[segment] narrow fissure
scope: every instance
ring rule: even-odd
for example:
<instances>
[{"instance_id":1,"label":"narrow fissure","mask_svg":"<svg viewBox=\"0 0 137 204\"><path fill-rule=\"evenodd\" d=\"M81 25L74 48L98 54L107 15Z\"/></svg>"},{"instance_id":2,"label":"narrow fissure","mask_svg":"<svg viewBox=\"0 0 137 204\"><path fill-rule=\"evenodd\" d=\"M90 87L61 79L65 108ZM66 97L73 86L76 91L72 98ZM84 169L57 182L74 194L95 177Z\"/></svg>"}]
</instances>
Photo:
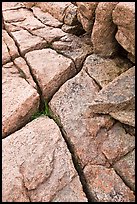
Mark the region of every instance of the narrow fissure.
<instances>
[{"instance_id":1,"label":"narrow fissure","mask_svg":"<svg viewBox=\"0 0 137 204\"><path fill-rule=\"evenodd\" d=\"M76 171L77 171L80 181L82 185L83 191L85 194L88 200L88 202L97 202L95 198L92 194L90 190L89 189L88 183L86 178L83 172L83 170L79 162L78 156L76 154L74 149L74 145L71 142L67 137L67 134L64 129L63 126L60 121L60 118L54 114L50 107L49 106L50 114L49 118L54 120L54 121L57 125L59 128L63 138L64 138L66 144L68 149L71 154L72 160Z\"/></svg>"},{"instance_id":2,"label":"narrow fissure","mask_svg":"<svg viewBox=\"0 0 137 204\"><path fill-rule=\"evenodd\" d=\"M135 193L135 189L131 186L130 182L129 182L124 178L125 177L121 175L115 168L114 166L113 168L117 175L121 178L123 182L129 189Z\"/></svg>"},{"instance_id":3,"label":"narrow fissure","mask_svg":"<svg viewBox=\"0 0 137 204\"><path fill-rule=\"evenodd\" d=\"M6 30L9 35L14 41L20 56L24 59L26 63L29 68L30 73L33 79L36 84L37 88L37 91L39 95L40 99L39 111L43 110L44 108L44 100L43 95L37 80L35 76L32 72L31 68L25 57L21 52L19 46L17 42L14 38L14 36L12 36L12 35L6 28Z\"/></svg>"}]
</instances>

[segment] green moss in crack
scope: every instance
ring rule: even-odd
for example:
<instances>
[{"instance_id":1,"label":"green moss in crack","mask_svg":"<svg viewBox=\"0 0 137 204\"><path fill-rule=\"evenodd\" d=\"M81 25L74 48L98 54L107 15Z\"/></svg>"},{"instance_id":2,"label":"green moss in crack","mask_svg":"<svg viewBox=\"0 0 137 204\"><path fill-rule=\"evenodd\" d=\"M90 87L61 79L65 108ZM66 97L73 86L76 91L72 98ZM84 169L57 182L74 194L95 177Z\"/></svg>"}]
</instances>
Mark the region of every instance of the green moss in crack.
<instances>
[{"instance_id":1,"label":"green moss in crack","mask_svg":"<svg viewBox=\"0 0 137 204\"><path fill-rule=\"evenodd\" d=\"M43 112L37 112L35 113L31 116L32 121L33 120L37 118L42 115L43 115Z\"/></svg>"},{"instance_id":2,"label":"green moss in crack","mask_svg":"<svg viewBox=\"0 0 137 204\"><path fill-rule=\"evenodd\" d=\"M48 105L48 102L46 101L45 100L44 109L45 110L39 111L33 114L31 118L32 118L32 120L37 118L42 115L49 116L47 117L51 118L51 113L50 109Z\"/></svg>"},{"instance_id":3,"label":"green moss in crack","mask_svg":"<svg viewBox=\"0 0 137 204\"><path fill-rule=\"evenodd\" d=\"M42 115L48 116L49 118L54 120L56 124L60 127L62 127L61 122L58 116L55 115L50 108L47 101L45 101L44 105L44 109L41 111L37 112L32 115L32 120L37 118L41 116Z\"/></svg>"}]
</instances>

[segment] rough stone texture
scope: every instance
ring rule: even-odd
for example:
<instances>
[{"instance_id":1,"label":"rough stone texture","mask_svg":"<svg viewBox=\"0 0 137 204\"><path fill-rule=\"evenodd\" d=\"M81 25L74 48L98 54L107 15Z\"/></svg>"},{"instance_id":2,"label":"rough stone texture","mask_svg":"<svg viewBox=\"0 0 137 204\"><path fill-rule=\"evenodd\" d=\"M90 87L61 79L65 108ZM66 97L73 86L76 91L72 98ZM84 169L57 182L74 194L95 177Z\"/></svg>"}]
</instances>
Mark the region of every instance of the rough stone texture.
<instances>
[{"instance_id":1,"label":"rough stone texture","mask_svg":"<svg viewBox=\"0 0 137 204\"><path fill-rule=\"evenodd\" d=\"M93 55L88 56L85 61L83 67L83 68L101 87L103 87L108 84L108 83L112 81L118 76L129 68L133 66L132 65L126 58L115 57L117 58L111 59L105 59L100 57L95 54L91 54Z\"/></svg>"},{"instance_id":2,"label":"rough stone texture","mask_svg":"<svg viewBox=\"0 0 137 204\"><path fill-rule=\"evenodd\" d=\"M87 200L84 193L76 171L73 165L71 156L64 141L58 128L54 121L48 118L43 116L31 122L24 127L20 130L13 134L3 140L2 150L3 162L2 168L3 184L3 189L2 198L3 202L43 202L62 201L62 196L68 194L63 200L64 201L72 202L73 201L78 202L80 201L87 202Z\"/></svg>"},{"instance_id":3,"label":"rough stone texture","mask_svg":"<svg viewBox=\"0 0 137 204\"><path fill-rule=\"evenodd\" d=\"M46 46L47 46L47 42L42 38L31 34L26 30L19 30L21 31L11 32L11 33L14 39L18 45L19 48L22 54L23 55L28 52L36 49L40 49Z\"/></svg>"},{"instance_id":4,"label":"rough stone texture","mask_svg":"<svg viewBox=\"0 0 137 204\"><path fill-rule=\"evenodd\" d=\"M2 46L2 61L4 65L5 63L10 61L11 60L10 58L14 59L15 58L18 56L19 56L18 50L16 46L14 41L13 40L6 31L7 30L2 30L2 41L3 39L2 43L3 41Z\"/></svg>"},{"instance_id":5,"label":"rough stone texture","mask_svg":"<svg viewBox=\"0 0 137 204\"><path fill-rule=\"evenodd\" d=\"M23 2L2 2L2 11L7 10L16 9L21 8L25 5L24 4Z\"/></svg>"},{"instance_id":6,"label":"rough stone texture","mask_svg":"<svg viewBox=\"0 0 137 204\"><path fill-rule=\"evenodd\" d=\"M111 112L110 115L117 120L118 120L122 123L129 125L133 127L135 127L135 108L132 108L132 110L129 104L129 108L128 106L125 110L115 111L117 112Z\"/></svg>"},{"instance_id":7,"label":"rough stone texture","mask_svg":"<svg viewBox=\"0 0 137 204\"><path fill-rule=\"evenodd\" d=\"M78 71L80 70L83 62L88 54L91 54L93 51L93 49L91 45L87 44L76 36L69 34L67 34L58 41L52 43L52 45L53 49L54 49L70 58L74 60L76 67Z\"/></svg>"},{"instance_id":8,"label":"rough stone texture","mask_svg":"<svg viewBox=\"0 0 137 204\"><path fill-rule=\"evenodd\" d=\"M30 85L27 82L20 74L18 70L13 64L14 63L9 63L5 65L4 65L2 69L2 137L4 137L13 132L25 124L29 120L33 113L34 113L38 110L39 102L39 96L36 90Z\"/></svg>"},{"instance_id":9,"label":"rough stone texture","mask_svg":"<svg viewBox=\"0 0 137 204\"><path fill-rule=\"evenodd\" d=\"M96 94L98 93L99 89L92 79L84 72L82 70L78 75L71 79L66 82L53 97L49 104L53 112L58 116L63 127L67 135L66 136L71 143L74 147L76 154L78 155L79 161L83 166L89 162L95 164L93 163L102 164L106 164L106 160L103 154L99 151L99 147L107 137L106 130L112 126L114 121L110 117L106 115L96 115L90 114L90 111L88 109L88 102L93 100Z\"/></svg>"},{"instance_id":10,"label":"rough stone texture","mask_svg":"<svg viewBox=\"0 0 137 204\"><path fill-rule=\"evenodd\" d=\"M101 150L105 155L107 159L108 159L110 163L115 163L113 162L117 160L121 157L125 155L130 151L134 149L135 145L135 137L131 136L130 134L126 133L124 129L120 123L116 123L108 132L108 136L106 140L104 142L101 148Z\"/></svg>"},{"instance_id":11,"label":"rough stone texture","mask_svg":"<svg viewBox=\"0 0 137 204\"><path fill-rule=\"evenodd\" d=\"M26 29L30 31L32 31L32 30L44 27L44 24L40 22L37 18L35 18L32 12L26 9L20 8L22 9L14 10L10 10L3 12L3 16L6 23L10 23L14 26L15 26L19 29Z\"/></svg>"},{"instance_id":12,"label":"rough stone texture","mask_svg":"<svg viewBox=\"0 0 137 204\"><path fill-rule=\"evenodd\" d=\"M96 198L97 202L135 202L135 198L133 192L126 186L122 180L116 173L113 169L114 168L108 168L98 165L88 165L84 168L84 172L88 181L89 181L90 191L94 194L92 195Z\"/></svg>"},{"instance_id":13,"label":"rough stone texture","mask_svg":"<svg viewBox=\"0 0 137 204\"><path fill-rule=\"evenodd\" d=\"M93 112L100 113L112 113L118 120L122 118L122 120L123 123L125 120L126 124L128 124L134 126L135 116L134 117L135 111L135 67L132 67L125 72L121 74L121 75L117 77L111 82L107 85L101 90L96 98L91 103L90 109L91 108ZM126 109L127 108L128 108L127 111L134 111L132 112L134 113L129 115L125 113ZM123 118L123 117L128 117L123 120ZM122 110L123 112L123 116L122 115ZM134 116L132 117L131 117L132 115ZM119 113L120 110L120 115ZM118 111L118 115L117 113Z\"/></svg>"},{"instance_id":14,"label":"rough stone texture","mask_svg":"<svg viewBox=\"0 0 137 204\"><path fill-rule=\"evenodd\" d=\"M118 30L116 34L116 38L119 43L121 44L124 49L128 51L130 55L128 55L133 62L134 62L135 54L135 2L119 2L115 8L112 14L113 18L113 22L118 26ZM131 55L132 57L129 56Z\"/></svg>"},{"instance_id":15,"label":"rough stone texture","mask_svg":"<svg viewBox=\"0 0 137 204\"><path fill-rule=\"evenodd\" d=\"M26 58L31 68L32 72L35 76L37 80L42 91L43 95L45 99L49 99L58 89L65 81L76 74L76 70L73 62L69 59L60 54L59 54L55 51L49 48L48 49L44 49L30 52L25 55Z\"/></svg>"},{"instance_id":16,"label":"rough stone texture","mask_svg":"<svg viewBox=\"0 0 137 204\"><path fill-rule=\"evenodd\" d=\"M25 60L21 57L17 58L14 60L15 67L16 66L20 73L21 75L22 73L22 77L25 78L26 81L35 88L37 88L37 87L31 75L28 65L27 65Z\"/></svg>"},{"instance_id":17,"label":"rough stone texture","mask_svg":"<svg viewBox=\"0 0 137 204\"><path fill-rule=\"evenodd\" d=\"M113 23L112 18L112 12L117 4L119 2L99 2L99 3L97 6L95 13L95 21L92 32L91 36L91 40L93 44L94 50L95 53L100 55L102 56L109 57L117 53L119 47L118 44L117 39L116 41L115 36L117 29L116 25Z\"/></svg>"},{"instance_id":18,"label":"rough stone texture","mask_svg":"<svg viewBox=\"0 0 137 204\"><path fill-rule=\"evenodd\" d=\"M78 19L81 23L83 27L86 32L91 33L92 31L93 26L95 18L95 11L98 4L98 2L76 2L78 8L77 11L77 15Z\"/></svg>"},{"instance_id":19,"label":"rough stone texture","mask_svg":"<svg viewBox=\"0 0 137 204\"><path fill-rule=\"evenodd\" d=\"M45 12L41 11L41 9L35 6L35 7L32 8L33 12L34 15L44 24L48 26L57 27L61 27L63 23L62 23L55 18L50 14L47 12Z\"/></svg>"},{"instance_id":20,"label":"rough stone texture","mask_svg":"<svg viewBox=\"0 0 137 204\"><path fill-rule=\"evenodd\" d=\"M23 22L31 13L31 12L25 9L21 8L20 9L10 10L3 11L3 15L4 21L8 23L19 22Z\"/></svg>"},{"instance_id":21,"label":"rough stone texture","mask_svg":"<svg viewBox=\"0 0 137 204\"><path fill-rule=\"evenodd\" d=\"M63 24L62 28L61 28L64 32L72 34L79 36L81 35L82 32L83 34L83 29L81 25L82 24L79 24L71 26L64 24Z\"/></svg>"},{"instance_id":22,"label":"rough stone texture","mask_svg":"<svg viewBox=\"0 0 137 204\"><path fill-rule=\"evenodd\" d=\"M67 34L60 29L61 28L55 28L46 26L43 28L32 31L33 34L43 38L49 43L54 42L52 41L58 40L62 37L66 35Z\"/></svg>"},{"instance_id":23,"label":"rough stone texture","mask_svg":"<svg viewBox=\"0 0 137 204\"><path fill-rule=\"evenodd\" d=\"M2 64L4 64L8 62L10 62L11 58L11 57L8 50L6 43L5 44L4 40L2 35Z\"/></svg>"},{"instance_id":24,"label":"rough stone texture","mask_svg":"<svg viewBox=\"0 0 137 204\"><path fill-rule=\"evenodd\" d=\"M78 24L77 15L77 7L75 5L71 4L66 8L65 13L65 15L63 20L66 25L74 25Z\"/></svg>"},{"instance_id":25,"label":"rough stone texture","mask_svg":"<svg viewBox=\"0 0 137 204\"><path fill-rule=\"evenodd\" d=\"M124 157L122 158L114 164L113 168L114 166L114 168L118 173L125 181L130 187L134 192L135 190L135 150L131 152Z\"/></svg>"},{"instance_id":26,"label":"rough stone texture","mask_svg":"<svg viewBox=\"0 0 137 204\"><path fill-rule=\"evenodd\" d=\"M2 2L2 58L3 62L2 73L2 125L3 149L3 202L78 202L83 201L96 202L134 202L135 186L135 108L134 77L135 49L134 44L135 34L134 30L135 16L134 2L7 2ZM39 116L40 110L51 114L60 128L58 128L54 121L44 116ZM45 110L41 110L44 105L44 97L49 103L50 109L46 105ZM38 110L37 119L32 122L32 117ZM81 173L77 174L78 169L83 172L85 179ZM93 53L93 46L97 53ZM105 58L97 56L98 53ZM86 199L87 189L89 193ZM73 165L75 159L75 168ZM73 152L71 156L69 152Z\"/></svg>"},{"instance_id":27,"label":"rough stone texture","mask_svg":"<svg viewBox=\"0 0 137 204\"><path fill-rule=\"evenodd\" d=\"M71 5L71 3L69 2L37 2L37 5L42 11L50 13L52 16L62 22L63 22L64 16L65 16L65 12L69 5Z\"/></svg>"},{"instance_id":28,"label":"rough stone texture","mask_svg":"<svg viewBox=\"0 0 137 204\"><path fill-rule=\"evenodd\" d=\"M31 8L36 5L37 2L23 2L23 5L27 8Z\"/></svg>"}]
</instances>

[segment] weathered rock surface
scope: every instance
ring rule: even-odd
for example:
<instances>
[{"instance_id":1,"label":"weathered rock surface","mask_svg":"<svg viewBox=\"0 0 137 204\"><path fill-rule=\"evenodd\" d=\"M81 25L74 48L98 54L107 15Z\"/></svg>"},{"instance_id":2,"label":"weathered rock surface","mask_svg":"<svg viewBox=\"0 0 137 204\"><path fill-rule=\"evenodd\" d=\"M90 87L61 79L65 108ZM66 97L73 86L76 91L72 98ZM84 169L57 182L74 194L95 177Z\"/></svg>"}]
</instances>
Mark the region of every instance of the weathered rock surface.
<instances>
[{"instance_id":1,"label":"weathered rock surface","mask_svg":"<svg viewBox=\"0 0 137 204\"><path fill-rule=\"evenodd\" d=\"M130 63L127 59L123 59L119 57L117 57L113 59L108 59L110 58L105 59L96 55L97 54L93 54L89 56L88 56L85 61L83 67L83 68L97 83L98 84L102 87L106 86L108 83L112 81L118 76L129 68L132 67L132 63Z\"/></svg>"},{"instance_id":2,"label":"weathered rock surface","mask_svg":"<svg viewBox=\"0 0 137 204\"><path fill-rule=\"evenodd\" d=\"M26 30L19 30L21 31L11 32L11 33L14 39L18 45L19 48L21 53L23 54L21 55L25 55L28 52L34 50L40 49L47 46L47 42L42 38L31 34Z\"/></svg>"},{"instance_id":3,"label":"weathered rock surface","mask_svg":"<svg viewBox=\"0 0 137 204\"><path fill-rule=\"evenodd\" d=\"M132 67L125 72L121 74L121 75L117 77L111 82L107 85L101 90L96 98L91 103L90 109L91 108L93 112L100 113L108 113L113 114L114 118L116 115L116 119L121 120L121 122L124 122L125 120L126 124L128 124L134 126L135 116L131 117L135 112L135 67ZM127 108L127 113L129 110L132 112L133 110L133 114L130 114L128 117L128 112L127 114L125 113L126 109ZM123 117L122 114L122 110L123 112ZM125 117L125 119L122 118ZM118 111L118 115L117 113ZM127 115L127 119L126 117Z\"/></svg>"},{"instance_id":4,"label":"weathered rock surface","mask_svg":"<svg viewBox=\"0 0 137 204\"><path fill-rule=\"evenodd\" d=\"M62 37L66 35L65 31L64 33L60 28L55 28L47 26L46 26L43 28L32 31L33 34L42 38L48 42L48 43L52 43L53 41L58 40Z\"/></svg>"},{"instance_id":5,"label":"weathered rock surface","mask_svg":"<svg viewBox=\"0 0 137 204\"><path fill-rule=\"evenodd\" d=\"M95 18L95 11L98 4L98 2L76 2L78 8L77 11L77 15L78 19L81 23L83 27L86 32L91 33L92 31L93 26Z\"/></svg>"},{"instance_id":6,"label":"weathered rock surface","mask_svg":"<svg viewBox=\"0 0 137 204\"><path fill-rule=\"evenodd\" d=\"M109 161L111 163L113 163L121 157L125 155L129 152L134 149L135 145L135 137L131 136L130 134L126 133L124 129L120 123L116 123L108 132L108 134L107 138L104 142L101 148L101 150Z\"/></svg>"},{"instance_id":7,"label":"weathered rock surface","mask_svg":"<svg viewBox=\"0 0 137 204\"><path fill-rule=\"evenodd\" d=\"M98 93L99 89L92 79L82 70L79 74L72 79L68 80L59 90L53 97L49 104L52 110L59 118L60 122L62 125L67 139L73 147L75 151L76 156L79 162L83 168L89 166L90 170L88 173L84 171L87 181L87 183L90 187L90 191L94 196L98 202L105 201L119 201L119 199L122 201L127 201L134 200L134 196L132 191L128 188L116 173L112 170L106 169L110 166L112 159L114 161L127 153L133 149L135 145L134 141L134 137L126 133L120 124L117 124L113 126L114 122L108 115L104 115L92 114L89 109L88 102L93 100ZM94 165L97 165L98 169L96 175L97 176L90 174L90 172L94 171ZM96 177L99 178L99 182L103 182L101 186L96 183ZM109 190L104 190L103 185L106 182ZM122 192L120 196L116 194ZM111 159L109 156L109 152L112 157ZM111 195L113 196L109 195L109 191ZM110 174L114 174L113 176Z\"/></svg>"},{"instance_id":8,"label":"weathered rock surface","mask_svg":"<svg viewBox=\"0 0 137 204\"><path fill-rule=\"evenodd\" d=\"M62 201L62 196L67 194L67 196L64 196L63 201L74 202L84 201L87 202L87 200L84 193L77 173L73 165L71 156L64 141L58 128L54 121L46 117L41 117L36 119L28 124L20 130L6 138L3 141L2 151L3 157L2 173L3 179L3 191L2 198L3 202L53 202Z\"/></svg>"},{"instance_id":9,"label":"weathered rock surface","mask_svg":"<svg viewBox=\"0 0 137 204\"><path fill-rule=\"evenodd\" d=\"M114 166L114 168L125 181L130 187L134 192L135 190L135 150L131 152L124 157L122 158L114 164L113 168Z\"/></svg>"},{"instance_id":10,"label":"weathered rock surface","mask_svg":"<svg viewBox=\"0 0 137 204\"><path fill-rule=\"evenodd\" d=\"M113 18L113 22L118 26L118 30L116 34L116 38L118 42L122 45L123 48L128 51L130 55L128 56L132 55L133 56L129 58L134 62L135 62L135 2L119 2L115 8L112 14Z\"/></svg>"},{"instance_id":11,"label":"weathered rock surface","mask_svg":"<svg viewBox=\"0 0 137 204\"><path fill-rule=\"evenodd\" d=\"M65 9L65 15L63 21L66 25L74 25L78 24L77 15L77 7L75 5L71 4Z\"/></svg>"},{"instance_id":12,"label":"weathered rock surface","mask_svg":"<svg viewBox=\"0 0 137 204\"><path fill-rule=\"evenodd\" d=\"M3 170L3 189L2 202L9 202L122 202L135 202L135 93L135 43L135 2L129 2L7 2L2 2L2 104ZM54 120L39 114L45 114ZM32 116L39 118L32 121ZM44 107L44 99L47 99Z\"/></svg>"},{"instance_id":13,"label":"weathered rock surface","mask_svg":"<svg viewBox=\"0 0 137 204\"><path fill-rule=\"evenodd\" d=\"M62 22L63 22L64 16L65 16L65 12L69 5L70 7L71 3L72 2L37 2L37 5L42 11L50 13L52 16Z\"/></svg>"},{"instance_id":14,"label":"weathered rock surface","mask_svg":"<svg viewBox=\"0 0 137 204\"><path fill-rule=\"evenodd\" d=\"M113 112L110 113L111 116L117 120L118 120L122 123L129 125L133 127L135 127L135 108L131 106L130 105L129 103L129 107L128 107L124 110L117 111Z\"/></svg>"},{"instance_id":15,"label":"weathered rock surface","mask_svg":"<svg viewBox=\"0 0 137 204\"><path fill-rule=\"evenodd\" d=\"M33 74L36 78L42 91L43 95L46 100L49 100L52 96L65 81L70 78L76 74L76 70L74 64L72 60L67 58L53 50L49 48L45 49L30 52L25 55L26 59L30 66Z\"/></svg>"},{"instance_id":16,"label":"weathered rock surface","mask_svg":"<svg viewBox=\"0 0 137 204\"><path fill-rule=\"evenodd\" d=\"M80 70L83 62L87 56L93 52L93 49L91 45L87 44L76 36L69 34L67 34L63 37L59 39L61 40L52 43L52 45L53 49L74 60L76 67L78 71Z\"/></svg>"},{"instance_id":17,"label":"weathered rock surface","mask_svg":"<svg viewBox=\"0 0 137 204\"><path fill-rule=\"evenodd\" d=\"M27 65L25 60L21 57L19 57L15 59L14 62L14 63L16 67L20 73L21 77L23 78L31 85L35 88L37 88L36 83L34 81L29 69L28 65Z\"/></svg>"},{"instance_id":18,"label":"weathered rock surface","mask_svg":"<svg viewBox=\"0 0 137 204\"><path fill-rule=\"evenodd\" d=\"M5 42L4 41L3 36L2 38L2 64L7 64L5 63L10 62L11 58L11 57L9 53L8 48Z\"/></svg>"},{"instance_id":19,"label":"weathered rock surface","mask_svg":"<svg viewBox=\"0 0 137 204\"><path fill-rule=\"evenodd\" d=\"M50 14L47 12L45 12L41 11L41 9L35 6L33 7L32 8L33 12L34 16L35 16L44 24L48 26L57 27L61 27L63 23L59 21Z\"/></svg>"},{"instance_id":20,"label":"weathered rock surface","mask_svg":"<svg viewBox=\"0 0 137 204\"><path fill-rule=\"evenodd\" d=\"M99 2L96 9L95 14L95 20L91 36L91 40L93 44L94 50L95 53L101 55L99 56L109 57L117 53L119 47L118 44L117 39L116 41L115 36L117 29L116 25L113 23L112 18L112 13L114 9L118 2Z\"/></svg>"},{"instance_id":21,"label":"weathered rock surface","mask_svg":"<svg viewBox=\"0 0 137 204\"><path fill-rule=\"evenodd\" d=\"M113 169L114 168L108 168L98 165L91 165L93 166L88 165L84 168L84 172L88 181L89 181L90 191L94 194L92 195L96 198L97 202L135 202L135 198L133 192L126 186L122 180L116 173Z\"/></svg>"},{"instance_id":22,"label":"weathered rock surface","mask_svg":"<svg viewBox=\"0 0 137 204\"><path fill-rule=\"evenodd\" d=\"M13 59L17 57L18 56L19 56L18 50L16 46L14 41L13 40L6 31L6 30L3 29L2 32L2 64L4 64L10 61L12 57L12 59Z\"/></svg>"},{"instance_id":23,"label":"weathered rock surface","mask_svg":"<svg viewBox=\"0 0 137 204\"><path fill-rule=\"evenodd\" d=\"M2 2L2 11L7 10L16 9L24 7L24 2Z\"/></svg>"},{"instance_id":24,"label":"weathered rock surface","mask_svg":"<svg viewBox=\"0 0 137 204\"><path fill-rule=\"evenodd\" d=\"M4 19L6 23L10 23L14 26L15 26L19 29L26 29L30 31L36 29L44 27L44 24L40 22L37 18L34 17L33 12L30 11L26 9L22 8L17 10L12 10L4 11L3 14Z\"/></svg>"},{"instance_id":25,"label":"weathered rock surface","mask_svg":"<svg viewBox=\"0 0 137 204\"><path fill-rule=\"evenodd\" d=\"M95 96L98 93L99 89L92 79L82 70L78 75L71 79L66 82L53 97L49 104L52 110L60 119L60 121L67 135L66 136L73 146L82 166L83 166L89 162L91 163L104 164L106 163L106 159L102 153L98 151L98 148L105 139L107 137L106 133L106 129L110 128L113 124L114 121L108 116L104 115L94 115L89 113L88 106L88 102L93 100Z\"/></svg>"},{"instance_id":26,"label":"weathered rock surface","mask_svg":"<svg viewBox=\"0 0 137 204\"><path fill-rule=\"evenodd\" d=\"M2 69L2 137L4 137L8 135L24 125L24 124L28 122L31 116L37 111L38 111L39 101L39 96L36 90L30 85L28 83L22 76L19 71L13 64L14 63L9 63L5 65L4 65Z\"/></svg>"}]
</instances>

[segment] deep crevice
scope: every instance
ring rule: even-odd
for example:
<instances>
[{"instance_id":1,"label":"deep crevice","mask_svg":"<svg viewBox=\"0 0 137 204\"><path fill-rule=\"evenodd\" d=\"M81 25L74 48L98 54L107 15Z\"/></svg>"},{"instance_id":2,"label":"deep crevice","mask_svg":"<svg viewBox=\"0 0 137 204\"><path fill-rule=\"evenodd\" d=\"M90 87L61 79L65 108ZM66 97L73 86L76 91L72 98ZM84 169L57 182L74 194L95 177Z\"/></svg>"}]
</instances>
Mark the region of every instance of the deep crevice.
<instances>
[{"instance_id":1,"label":"deep crevice","mask_svg":"<svg viewBox=\"0 0 137 204\"><path fill-rule=\"evenodd\" d=\"M29 69L31 75L37 87L37 91L39 95L40 99L39 111L43 110L44 108L44 99L42 93L42 92L39 85L37 80L34 74L33 74L30 66L24 55L22 53L16 40L15 40L13 35L6 29L6 30L9 35L14 41L17 48L19 54L25 61Z\"/></svg>"},{"instance_id":2,"label":"deep crevice","mask_svg":"<svg viewBox=\"0 0 137 204\"><path fill-rule=\"evenodd\" d=\"M69 138L68 139L67 134L63 127L63 125L61 124L59 116L55 115L51 108L49 106L50 111L50 115L49 118L54 120L54 121L57 125L59 128L63 138L64 139L68 149L71 154L72 159L73 163L74 166L76 171L77 171L79 178L80 181L82 185L83 191L85 194L88 200L88 202L97 202L97 201L89 189L89 186L86 178L83 172L82 166L81 165L79 161L80 161L78 157L75 152L74 146L71 142Z\"/></svg>"}]
</instances>

